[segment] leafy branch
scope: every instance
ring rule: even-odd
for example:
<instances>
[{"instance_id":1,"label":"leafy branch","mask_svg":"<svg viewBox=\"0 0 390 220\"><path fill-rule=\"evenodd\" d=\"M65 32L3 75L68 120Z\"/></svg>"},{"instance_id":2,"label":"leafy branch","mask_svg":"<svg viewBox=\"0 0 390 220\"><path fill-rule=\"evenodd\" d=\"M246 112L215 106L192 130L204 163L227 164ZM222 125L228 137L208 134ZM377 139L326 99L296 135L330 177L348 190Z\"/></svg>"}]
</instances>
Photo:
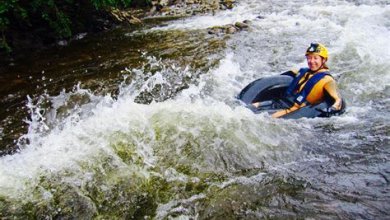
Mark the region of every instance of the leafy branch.
<instances>
[{"instance_id":1,"label":"leafy branch","mask_svg":"<svg viewBox=\"0 0 390 220\"><path fill-rule=\"evenodd\" d=\"M3 0L0 4L0 49L11 53L12 49L9 40L11 31L17 31L22 32L28 30L33 30L42 29L43 34L52 35L56 38L68 38L72 36L74 29L74 24L80 21L75 21L75 19L85 19L79 16L95 16L96 12L107 11L113 8L125 8L131 6L142 5L146 5L150 3L150 0L68 0ZM86 10L96 10L91 13L86 13L82 15L76 13ZM84 18L88 20L92 18Z\"/></svg>"}]
</instances>

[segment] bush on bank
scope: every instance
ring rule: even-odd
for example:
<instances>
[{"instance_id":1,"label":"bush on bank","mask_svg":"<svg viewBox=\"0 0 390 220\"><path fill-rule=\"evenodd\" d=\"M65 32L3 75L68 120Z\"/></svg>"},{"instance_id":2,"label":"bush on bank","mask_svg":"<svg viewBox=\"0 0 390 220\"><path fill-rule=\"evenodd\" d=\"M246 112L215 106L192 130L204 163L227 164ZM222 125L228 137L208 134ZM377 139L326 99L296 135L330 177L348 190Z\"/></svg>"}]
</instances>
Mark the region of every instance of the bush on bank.
<instances>
[{"instance_id":1,"label":"bush on bank","mask_svg":"<svg viewBox=\"0 0 390 220\"><path fill-rule=\"evenodd\" d=\"M25 47L32 43L39 43L43 44L48 43L57 39L62 39L71 37L75 33L83 31L91 31L99 29L99 23L108 16L108 10L114 8L124 8L132 6L145 6L150 5L150 0L3 0L0 4L0 50L11 52L13 48L18 46Z\"/></svg>"}]
</instances>

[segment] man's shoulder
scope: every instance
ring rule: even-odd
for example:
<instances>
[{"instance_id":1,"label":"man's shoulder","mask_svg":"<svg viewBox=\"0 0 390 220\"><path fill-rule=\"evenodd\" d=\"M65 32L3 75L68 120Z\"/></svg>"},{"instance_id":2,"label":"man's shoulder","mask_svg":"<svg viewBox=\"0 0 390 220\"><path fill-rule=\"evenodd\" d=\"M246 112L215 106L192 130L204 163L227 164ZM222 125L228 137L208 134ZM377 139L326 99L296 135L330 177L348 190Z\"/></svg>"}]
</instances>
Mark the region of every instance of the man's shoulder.
<instances>
[{"instance_id":1,"label":"man's shoulder","mask_svg":"<svg viewBox=\"0 0 390 220\"><path fill-rule=\"evenodd\" d=\"M335 81L333 77L328 73L329 74L326 74L323 78L324 82L325 80L327 84L329 82Z\"/></svg>"}]
</instances>

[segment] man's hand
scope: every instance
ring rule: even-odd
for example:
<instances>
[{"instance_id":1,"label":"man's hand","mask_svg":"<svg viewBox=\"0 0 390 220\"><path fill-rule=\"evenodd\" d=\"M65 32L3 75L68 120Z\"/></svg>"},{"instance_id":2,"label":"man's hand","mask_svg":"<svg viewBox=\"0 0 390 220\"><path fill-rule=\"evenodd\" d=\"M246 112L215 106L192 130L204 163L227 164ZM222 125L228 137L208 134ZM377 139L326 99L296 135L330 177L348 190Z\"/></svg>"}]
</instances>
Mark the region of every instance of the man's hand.
<instances>
[{"instance_id":1,"label":"man's hand","mask_svg":"<svg viewBox=\"0 0 390 220\"><path fill-rule=\"evenodd\" d=\"M335 116L339 115L340 111L341 110L337 110L335 107L331 106L331 107L320 109L316 109L316 110L321 112L320 118L321 117L328 117Z\"/></svg>"}]
</instances>

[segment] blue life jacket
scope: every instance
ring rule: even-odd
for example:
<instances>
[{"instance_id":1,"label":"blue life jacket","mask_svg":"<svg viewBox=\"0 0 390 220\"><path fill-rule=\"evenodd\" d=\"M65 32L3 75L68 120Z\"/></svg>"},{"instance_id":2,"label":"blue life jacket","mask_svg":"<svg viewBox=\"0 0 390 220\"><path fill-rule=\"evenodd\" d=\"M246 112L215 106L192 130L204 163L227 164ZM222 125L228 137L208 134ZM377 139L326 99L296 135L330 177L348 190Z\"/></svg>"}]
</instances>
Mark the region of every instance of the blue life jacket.
<instances>
[{"instance_id":1,"label":"blue life jacket","mask_svg":"<svg viewBox=\"0 0 390 220\"><path fill-rule=\"evenodd\" d=\"M308 80L304 86L304 88L299 92L294 92L299 89L298 86L300 81L310 69L308 68L301 68L298 73L296 77L294 79L290 84L286 92L288 96L293 96L296 103L301 104L308 101L305 100L315 85L323 78L327 75L331 76L328 71L315 74Z\"/></svg>"}]
</instances>

